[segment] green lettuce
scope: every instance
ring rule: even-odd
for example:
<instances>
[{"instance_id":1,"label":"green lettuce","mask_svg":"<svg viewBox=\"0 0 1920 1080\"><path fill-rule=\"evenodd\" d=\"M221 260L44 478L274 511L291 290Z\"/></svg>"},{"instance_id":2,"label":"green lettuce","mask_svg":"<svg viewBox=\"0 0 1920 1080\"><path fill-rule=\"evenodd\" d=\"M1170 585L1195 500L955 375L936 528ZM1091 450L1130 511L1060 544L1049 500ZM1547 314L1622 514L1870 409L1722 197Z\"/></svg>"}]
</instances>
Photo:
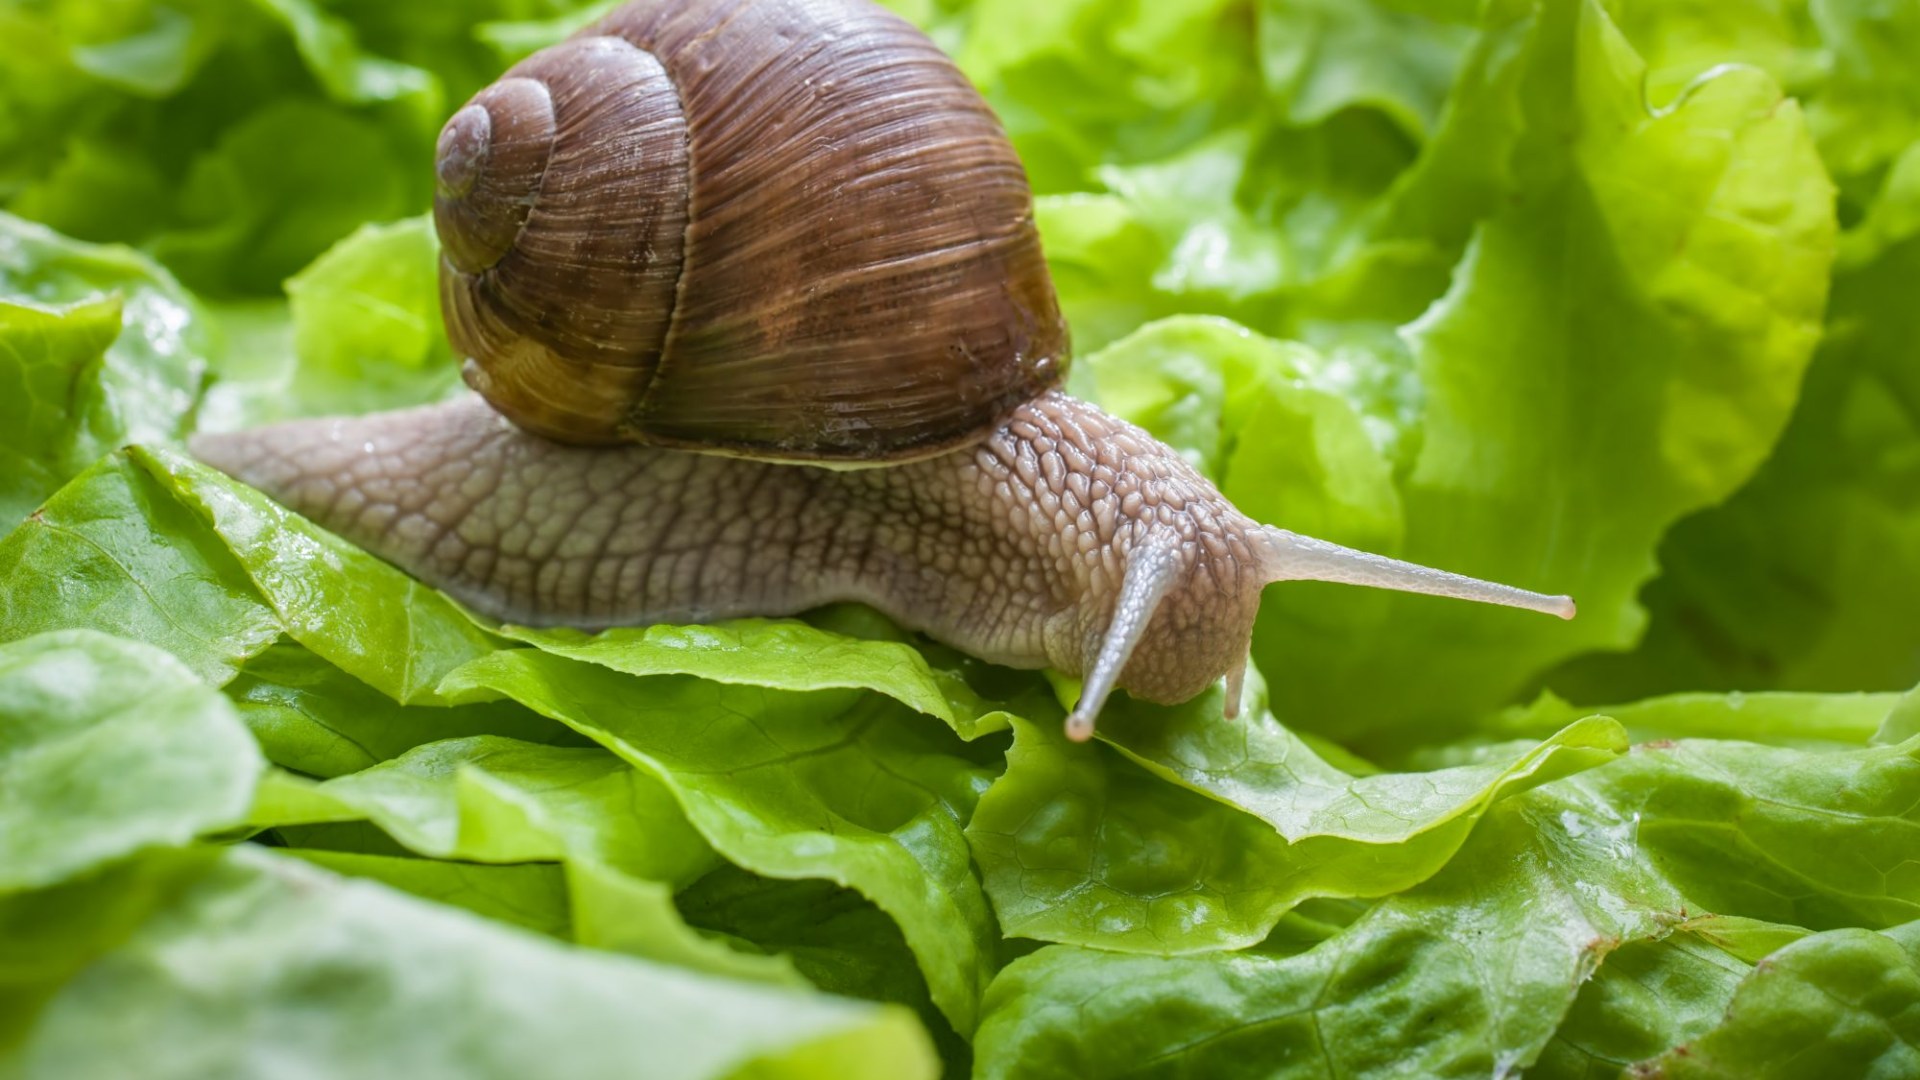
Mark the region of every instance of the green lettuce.
<instances>
[{"instance_id":1,"label":"green lettuce","mask_svg":"<svg viewBox=\"0 0 1920 1080\"><path fill-rule=\"evenodd\" d=\"M136 447L102 460L0 544L0 572L16 575L24 585L0 601L0 641L42 630L47 619L86 625L107 631L131 622L146 628L139 636L165 648L222 684L246 661L285 634L396 701L434 700L434 686L443 674L490 649L491 636L464 616L452 601L177 451ZM139 526L137 535L116 534L149 514L128 504L149 506L160 527ZM98 572L73 578L61 567L98 563Z\"/></svg>"},{"instance_id":2,"label":"green lettuce","mask_svg":"<svg viewBox=\"0 0 1920 1080\"><path fill-rule=\"evenodd\" d=\"M894 637L891 628L852 625L853 612L827 610L819 621L840 624L841 630L790 620L741 619L703 626L658 625L642 629L614 628L591 636L568 629L502 628L502 633L554 655L594 663L632 676L687 675L715 682L781 691L872 690L926 715L938 717L965 740L1007 727L1005 708L1015 704L982 694L953 666L935 664L918 648ZM1039 686L1006 688L1027 707L1034 707ZM875 630L887 636L869 637Z\"/></svg>"},{"instance_id":3,"label":"green lettuce","mask_svg":"<svg viewBox=\"0 0 1920 1080\"><path fill-rule=\"evenodd\" d=\"M661 784L599 748L556 748L484 736L428 743L387 762L312 787L282 775L262 785L249 822L301 836L286 826L367 819L408 850L430 859L410 860L322 847L299 851L304 857L345 873L376 878L410 892L475 908L532 911L518 920L582 943L732 977L793 984L801 981L785 961L737 953L697 935L682 921L672 902L673 889L699 878L718 861ZM481 875L473 863L517 867L514 876ZM529 881L524 872L551 862L540 878ZM306 841L325 844L327 836L307 834Z\"/></svg>"},{"instance_id":4,"label":"green lettuce","mask_svg":"<svg viewBox=\"0 0 1920 1080\"><path fill-rule=\"evenodd\" d=\"M249 658L225 689L269 760L285 769L322 779L352 774L397 757L420 745L449 739L492 735L545 744L571 744L580 742L568 729L519 706L503 702L448 708L402 705L305 649L284 640Z\"/></svg>"},{"instance_id":5,"label":"green lettuce","mask_svg":"<svg viewBox=\"0 0 1920 1080\"><path fill-rule=\"evenodd\" d=\"M1647 1070L1669 1077L1779 1077L1809 1075L1897 1075L1920 1070L1920 1022L1914 1018L1920 1005L1920 925L1908 923L1877 934L1857 928L1838 929L1797 941L1772 954L1735 988L1723 1018L1710 1029L1648 1062Z\"/></svg>"},{"instance_id":6,"label":"green lettuce","mask_svg":"<svg viewBox=\"0 0 1920 1080\"><path fill-rule=\"evenodd\" d=\"M1897 694L1736 693L1732 694L1683 693L1614 706L1585 707L1571 705L1548 691L1527 705L1511 707L1479 726L1489 738L1543 738L1579 717L1601 712L1623 724L1634 742L1691 738L1711 738L1817 749L1856 747L1872 742L1902 698ZM1441 753L1452 757L1474 744L1462 742L1445 747ZM1439 754L1414 755L1413 761L1429 767Z\"/></svg>"},{"instance_id":7,"label":"green lettuce","mask_svg":"<svg viewBox=\"0 0 1920 1080\"><path fill-rule=\"evenodd\" d=\"M78 243L10 215L0 214L0 403L0 535L4 535L64 483L123 442L176 439L187 431L207 376L212 340L199 306L164 270L131 251Z\"/></svg>"},{"instance_id":8,"label":"green lettuce","mask_svg":"<svg viewBox=\"0 0 1920 1080\"><path fill-rule=\"evenodd\" d=\"M170 656L153 647L81 629L38 635L0 647L0 828L0 893L56 884L150 847L182 845L200 834L240 823L263 762L231 704Z\"/></svg>"},{"instance_id":9,"label":"green lettuce","mask_svg":"<svg viewBox=\"0 0 1920 1080\"><path fill-rule=\"evenodd\" d=\"M909 1006L919 1014L940 1053L948 1075L968 1075L971 1071L971 1047L952 1028L935 1004L900 928L883 910L853 890L819 879L786 881L765 878L728 866L707 875L675 897L687 922L736 945L746 944L780 957L814 985L828 992Z\"/></svg>"},{"instance_id":10,"label":"green lettuce","mask_svg":"<svg viewBox=\"0 0 1920 1080\"><path fill-rule=\"evenodd\" d=\"M80 238L138 243L198 289L224 296L270 294L303 266L362 225L420 212L431 198L431 173L416 164L430 157L443 115L499 72L501 54L473 33L474 22L557 14L581 6L564 0L486 0L457 8L286 0L144 0L105 5L73 1L10 7L0 18L1 93L7 104L0 140L0 205Z\"/></svg>"},{"instance_id":11,"label":"green lettuce","mask_svg":"<svg viewBox=\"0 0 1920 1080\"><path fill-rule=\"evenodd\" d=\"M1554 1078L1617 1074L1708 1032L1719 1021L1739 984L1761 957L1806 935L1799 929L1713 915L1687 920L1663 938L1629 942L1616 949L1580 989L1559 1030L1525 1075Z\"/></svg>"},{"instance_id":12,"label":"green lettuce","mask_svg":"<svg viewBox=\"0 0 1920 1080\"><path fill-rule=\"evenodd\" d=\"M985 91L1030 171L1046 253L1079 349L1069 387L1158 434L1254 517L1353 545L1577 596L1575 623L1317 585L1279 584L1266 598L1240 720L1222 722L1220 689L1170 709L1116 697L1092 746L1058 730L1071 679L986 665L847 603L793 618L582 632L495 625L185 453L189 436L296 416L395 408L460 392L439 321L430 160L441 119L505 66L612 7L603 0L483 0L457 5L336 0L53 0L0 7L0 605L0 1075L414 1074L1411 1076L1902 1075L1915 1069L1920 640L1913 279L1920 274L1920 19L1911 3L1646 0L1061 2L895 0Z\"/></svg>"},{"instance_id":13,"label":"green lettuce","mask_svg":"<svg viewBox=\"0 0 1920 1080\"><path fill-rule=\"evenodd\" d=\"M1556 686L1584 701L1693 689L1895 690L1920 681L1920 638L1902 613L1912 607L1916 535L1912 459L1920 450L1920 428L1913 420L1915 358L1907 286L1914 270L1920 186L1920 96L1911 67L1897 62L1920 38L1920 15L1907 4L1621 4L1615 5L1624 29L1649 55L1664 87L1677 86L1716 64L1737 60L1767 68L1805 102L1810 126L1838 190L1843 233L1823 342L1809 370L1799 408L1772 458L1749 485L1720 507L1683 522L1665 539L1659 557L1667 572L1645 594L1652 615L1645 640L1629 657L1581 659L1553 677Z\"/></svg>"},{"instance_id":14,"label":"green lettuce","mask_svg":"<svg viewBox=\"0 0 1920 1080\"><path fill-rule=\"evenodd\" d=\"M1920 740L1902 746L1807 757L1796 751L1717 742L1654 747L1506 800L1491 809L1451 863L1427 882L1382 901L1351 924L1301 950L1284 941L1240 952L1161 958L1055 945L1010 965L991 990L975 1048L990 1075L1132 1075L1144 1060L1217 1076L1279 1075L1348 1075L1405 1070L1428 1076L1483 1076L1531 1066L1566 1023L1575 1046L1597 1025L1632 1022L1632 1005L1592 1001L1575 1012L1583 984L1627 943L1664 941L1709 902L1781 910L1766 890L1791 880L1789 914L1868 907L1868 922L1895 923L1920 892L1910 872ZM1720 854L1727 836L1766 845L1767 858L1785 860L1772 880L1722 883L1713 876L1733 864L1756 866L1752 851L1735 861ZM1873 900L1853 896L1860 881L1825 877L1832 851L1857 846ZM1828 793L1867 777L1860 802L1840 812L1826 810ZM1647 1038L1689 1037L1705 1025L1672 1015ZM1883 959L1860 965L1863 979L1903 977ZM1707 1013L1723 1005L1708 995Z\"/></svg>"},{"instance_id":15,"label":"green lettuce","mask_svg":"<svg viewBox=\"0 0 1920 1080\"><path fill-rule=\"evenodd\" d=\"M1418 884L1447 863L1491 804L1518 791L1610 760L1627 748L1619 727L1604 717L1581 721L1510 760L1419 774L1350 775L1328 763L1265 712L1257 674L1249 673L1249 703L1238 722L1222 723L1217 691L1177 709L1120 706L1103 716L1101 738L1115 749L1069 743L1054 718L1041 725L1019 720L1006 771L983 796L967 833L1005 932L1050 941L1169 955L1254 945L1269 934L1283 914L1310 897L1379 897Z\"/></svg>"},{"instance_id":16,"label":"green lettuce","mask_svg":"<svg viewBox=\"0 0 1920 1080\"><path fill-rule=\"evenodd\" d=\"M178 1077L255 1073L287 1059L332 1074L375 1075L425 1068L430 1074L513 1077L553 1071L580 1077L625 1076L641 1061L652 1075L677 1077L933 1075L932 1049L905 1010L722 980L596 951L573 949L439 905L425 904L376 885L343 879L292 859L244 848L223 854L115 947L51 997L13 1058L22 1077L139 1075ZM112 1016L114 1038L101 1038L100 1018ZM521 1023L529 1007L538 1009L543 1023Z\"/></svg>"},{"instance_id":17,"label":"green lettuce","mask_svg":"<svg viewBox=\"0 0 1920 1080\"><path fill-rule=\"evenodd\" d=\"M289 777L278 782L295 790L265 788L250 817L255 825L298 824L304 818L335 820L370 819L413 851L436 858L486 863L540 862L579 859L619 869L638 877L687 884L713 866L712 852L689 825L664 787L599 748L564 748L524 744L494 735L430 742L389 761L306 789Z\"/></svg>"},{"instance_id":18,"label":"green lettuce","mask_svg":"<svg viewBox=\"0 0 1920 1080\"><path fill-rule=\"evenodd\" d=\"M971 869L962 829L989 775L945 729L914 722L913 713L887 699L856 691L787 692L666 674L643 679L539 650L507 650L474 661L451 674L441 688L457 702L506 696L565 723L668 786L708 843L737 866L769 877L823 877L858 890L895 918L921 965L935 1001L962 1034L973 1029L979 997L993 973L994 919Z\"/></svg>"},{"instance_id":19,"label":"green lettuce","mask_svg":"<svg viewBox=\"0 0 1920 1080\"><path fill-rule=\"evenodd\" d=\"M58 492L36 514L0 542L0 575L9 585L0 592L0 642L19 640L50 629L85 628L126 636L166 650L210 684L223 686L249 658L270 647L282 632L272 612L253 591L243 568L197 514L179 502L173 491L123 452L100 460Z\"/></svg>"},{"instance_id":20,"label":"green lettuce","mask_svg":"<svg viewBox=\"0 0 1920 1080\"><path fill-rule=\"evenodd\" d=\"M1628 657L1578 663L1555 680L1569 694L1591 699L1613 687L1626 694L1660 693L1685 687L1764 687L1796 690L1899 689L1920 681L1920 634L1905 615L1919 600L1920 505L1915 499L1920 430L1913 403L1920 400L1920 351L1916 351L1910 284L1920 268L1920 145L1919 140L1899 159L1862 222L1846 235L1835 277L1827 336L1809 374L1799 410L1773 457L1753 482L1725 505L1680 524L1662 545L1662 558L1673 570L1647 592L1654 617L1642 647Z\"/></svg>"},{"instance_id":21,"label":"green lettuce","mask_svg":"<svg viewBox=\"0 0 1920 1080\"><path fill-rule=\"evenodd\" d=\"M214 311L229 340L204 405L199 430L227 430L298 416L364 411L427 403L447 395L460 385L458 371L440 326L438 292L438 244L425 217L384 224L364 224L285 282L285 303L225 304Z\"/></svg>"},{"instance_id":22,"label":"green lettuce","mask_svg":"<svg viewBox=\"0 0 1920 1080\"><path fill-rule=\"evenodd\" d=\"M566 941L574 940L574 924L562 869L548 864L490 865L314 848L287 848L283 852L345 877L368 879L416 897L458 907L478 915Z\"/></svg>"},{"instance_id":23,"label":"green lettuce","mask_svg":"<svg viewBox=\"0 0 1920 1080\"><path fill-rule=\"evenodd\" d=\"M5 341L5 397L15 403L19 421L0 456L7 477L0 492L0 529L14 527L67 479L99 455L98 437L88 429L96 424L71 415L86 410L87 376L120 330L122 312L116 299L102 298L56 308L0 302L0 341Z\"/></svg>"},{"instance_id":24,"label":"green lettuce","mask_svg":"<svg viewBox=\"0 0 1920 1080\"><path fill-rule=\"evenodd\" d=\"M1514 149L1524 195L1482 224L1448 294L1409 331L1426 399L1418 454L1402 486L1406 539L1394 554L1429 564L1569 591L1582 602L1582 619L1560 626L1396 596L1336 607L1327 593L1266 607L1257 655L1270 661L1283 714L1315 727L1353 713L1429 718L1493 705L1545 665L1585 649L1631 645L1643 619L1633 594L1653 572L1652 552L1663 530L1682 514L1726 497L1759 463L1784 421L1816 335L1833 235L1824 176L1795 110L1763 76L1737 70L1699 84L1669 112L1648 114L1638 98L1640 62L1593 8L1552 7L1537 30L1541 63L1572 66L1573 86L1525 86L1522 112L1535 118ZM1394 672L1393 679L1361 679L1366 670Z\"/></svg>"}]
</instances>

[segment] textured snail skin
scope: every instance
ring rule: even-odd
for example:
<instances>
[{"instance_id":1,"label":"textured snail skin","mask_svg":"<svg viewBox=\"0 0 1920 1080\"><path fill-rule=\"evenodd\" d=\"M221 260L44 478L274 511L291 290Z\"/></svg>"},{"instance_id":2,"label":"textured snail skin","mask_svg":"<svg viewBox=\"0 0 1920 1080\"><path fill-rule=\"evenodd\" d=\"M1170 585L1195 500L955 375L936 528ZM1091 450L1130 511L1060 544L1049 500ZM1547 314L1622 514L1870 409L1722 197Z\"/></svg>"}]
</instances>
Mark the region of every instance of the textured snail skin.
<instances>
[{"instance_id":1,"label":"textured snail skin","mask_svg":"<svg viewBox=\"0 0 1920 1080\"><path fill-rule=\"evenodd\" d=\"M1119 678L1120 687L1157 702L1185 701L1243 663L1262 587L1274 576L1263 547L1265 533L1171 450L1144 432L1064 394L1048 393L1022 407L991 437L974 447L915 463L848 471L634 447L569 447L523 432L472 396L436 406L351 418L311 420L195 439L196 455L484 613L513 622L591 627L794 614L834 600L863 601L914 629L996 663L1083 673L1092 667L1112 619L1130 556L1138 550L1164 551L1173 564L1157 608Z\"/></svg>"}]
</instances>

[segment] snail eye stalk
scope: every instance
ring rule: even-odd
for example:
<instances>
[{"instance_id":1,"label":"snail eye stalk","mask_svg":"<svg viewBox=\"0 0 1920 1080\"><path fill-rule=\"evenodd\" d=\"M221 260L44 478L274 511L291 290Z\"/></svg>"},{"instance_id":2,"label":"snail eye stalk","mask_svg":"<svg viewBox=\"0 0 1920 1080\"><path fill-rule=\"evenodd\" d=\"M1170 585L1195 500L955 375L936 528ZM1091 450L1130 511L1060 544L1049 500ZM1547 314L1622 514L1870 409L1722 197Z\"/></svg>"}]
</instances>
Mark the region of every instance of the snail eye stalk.
<instances>
[{"instance_id":1,"label":"snail eye stalk","mask_svg":"<svg viewBox=\"0 0 1920 1080\"><path fill-rule=\"evenodd\" d=\"M1265 528L1268 581L1301 580L1325 581L1455 598L1539 612L1571 620L1577 611L1570 596L1542 594L1344 547L1274 527Z\"/></svg>"}]
</instances>

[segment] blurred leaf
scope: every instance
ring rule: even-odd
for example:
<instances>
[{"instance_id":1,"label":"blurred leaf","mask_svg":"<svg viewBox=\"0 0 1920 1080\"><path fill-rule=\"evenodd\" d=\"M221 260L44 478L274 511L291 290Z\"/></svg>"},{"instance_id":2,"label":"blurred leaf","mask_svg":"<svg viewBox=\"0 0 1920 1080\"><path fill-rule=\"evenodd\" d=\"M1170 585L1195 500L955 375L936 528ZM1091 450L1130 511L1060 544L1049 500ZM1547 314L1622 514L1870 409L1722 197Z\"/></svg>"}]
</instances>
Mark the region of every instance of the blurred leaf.
<instances>
[{"instance_id":1,"label":"blurred leaf","mask_svg":"<svg viewBox=\"0 0 1920 1080\"><path fill-rule=\"evenodd\" d=\"M263 762L229 703L166 653L144 645L83 630L40 635L0 646L0 893L55 884L149 847L185 845L197 835L239 823Z\"/></svg>"},{"instance_id":2,"label":"blurred leaf","mask_svg":"<svg viewBox=\"0 0 1920 1080\"><path fill-rule=\"evenodd\" d=\"M1833 232L1824 178L1796 109L1758 73L1737 70L1697 85L1672 111L1649 115L1638 98L1639 62L1593 5L1553 5L1545 11L1523 105L1529 124L1517 197L1482 226L1448 296L1409 329L1426 397L1418 455L1402 483L1407 539L1396 555L1421 563L1577 596L1582 617L1571 624L1399 595L1358 596L1321 585L1281 586L1263 611L1255 651L1274 678L1280 716L1321 731L1341 722L1348 737L1467 714L1499 703L1542 667L1589 648L1630 646L1645 620L1633 596L1654 570L1653 547L1678 516L1727 496L1762 459L1785 418L1816 335Z\"/></svg>"},{"instance_id":3,"label":"blurred leaf","mask_svg":"<svg viewBox=\"0 0 1920 1080\"><path fill-rule=\"evenodd\" d=\"M1472 39L1477 5L1469 3L1435 4L1408 3L1403 0L1363 0L1357 3L1332 0L1266 0L1260 6L1262 68L1269 87L1285 107L1288 119L1297 126L1319 122L1344 109L1369 106L1381 109L1412 135L1423 136L1435 126L1463 53Z\"/></svg>"},{"instance_id":4,"label":"blurred leaf","mask_svg":"<svg viewBox=\"0 0 1920 1080\"><path fill-rule=\"evenodd\" d=\"M211 344L197 305L161 268L130 251L78 243L26 221L0 213L0 393L9 434L0 437L0 536L62 484L124 441L176 439L183 435L199 399Z\"/></svg>"},{"instance_id":5,"label":"blurred leaf","mask_svg":"<svg viewBox=\"0 0 1920 1080\"><path fill-rule=\"evenodd\" d=\"M112 863L80 877L50 887L0 894L0 1069L11 1068L10 1053L33 1032L41 1008L77 973L140 927L153 912L199 878L218 856L215 849L201 846L181 849L151 848L138 857Z\"/></svg>"},{"instance_id":6,"label":"blurred leaf","mask_svg":"<svg viewBox=\"0 0 1920 1080\"><path fill-rule=\"evenodd\" d=\"M1920 683L1920 628L1908 615L1920 602L1920 320L1911 301L1913 280L1920 271L1920 143L1915 143L1860 227L1846 235L1834 283L1827 335L1806 380L1798 410L1773 456L1752 482L1724 505L1681 522L1662 544L1659 557L1668 569L1645 593L1653 616L1645 641L1628 656L1584 658L1551 677L1553 685L1571 698L1594 700L1601 694L1640 696L1682 689L1896 690Z\"/></svg>"},{"instance_id":7,"label":"blurred leaf","mask_svg":"<svg viewBox=\"0 0 1920 1080\"><path fill-rule=\"evenodd\" d=\"M365 222L397 218L415 208L386 135L378 127L330 106L294 99L267 105L223 134L220 143L196 159L179 195L181 225L151 242L153 253L196 287L220 293L243 292L286 279L337 240Z\"/></svg>"},{"instance_id":8,"label":"blurred leaf","mask_svg":"<svg viewBox=\"0 0 1920 1080\"><path fill-rule=\"evenodd\" d=\"M1725 739L1809 749L1864 746L1874 738L1901 697L1893 694L1735 693L1725 694L1687 693L1613 706L1573 706L1547 692L1528 705L1508 708L1482 726L1490 737L1541 738L1580 717L1599 713L1613 718L1625 726L1632 742L1684 739Z\"/></svg>"},{"instance_id":9,"label":"blurred leaf","mask_svg":"<svg viewBox=\"0 0 1920 1080\"><path fill-rule=\"evenodd\" d=\"M291 849L284 852L346 877L366 878L421 898L458 907L482 916L562 940L572 940L572 927L562 874L557 866L536 864L500 866L311 849Z\"/></svg>"},{"instance_id":10,"label":"blurred leaf","mask_svg":"<svg viewBox=\"0 0 1920 1080\"><path fill-rule=\"evenodd\" d=\"M448 907L424 903L370 882L345 880L299 861L256 851L234 850L126 940L53 996L27 1039L3 1062L24 1077L138 1075L158 1078L253 1074L290 1059L331 1075L448 1075L510 1077L555 1073L582 1078L629 1076L636 1060L660 1077L796 1076L931 1076L935 1070L926 1037L904 1010L717 979L601 952L573 949ZM100 1039L100 1018L114 1017L114 1038Z\"/></svg>"},{"instance_id":11,"label":"blurred leaf","mask_svg":"<svg viewBox=\"0 0 1920 1080\"><path fill-rule=\"evenodd\" d=\"M428 72L366 53L360 48L350 23L330 16L309 0L251 0L252 4L286 27L307 66L333 99L351 104L408 99L429 120L439 111L438 86Z\"/></svg>"},{"instance_id":12,"label":"blurred leaf","mask_svg":"<svg viewBox=\"0 0 1920 1080\"><path fill-rule=\"evenodd\" d=\"M428 403L459 387L458 366L446 341L440 317L438 286L439 247L428 219L416 217L390 225L365 225L287 281L295 349L300 361L288 391L299 415L356 412Z\"/></svg>"}]
</instances>

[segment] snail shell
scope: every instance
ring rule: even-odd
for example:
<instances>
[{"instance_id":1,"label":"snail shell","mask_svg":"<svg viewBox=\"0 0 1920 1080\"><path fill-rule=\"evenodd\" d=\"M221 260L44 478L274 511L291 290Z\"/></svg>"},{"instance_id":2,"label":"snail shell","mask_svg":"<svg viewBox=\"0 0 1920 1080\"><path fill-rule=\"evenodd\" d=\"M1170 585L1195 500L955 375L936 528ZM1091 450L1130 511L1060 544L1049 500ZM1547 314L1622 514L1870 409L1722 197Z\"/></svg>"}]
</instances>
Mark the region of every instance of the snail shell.
<instances>
[{"instance_id":1,"label":"snail shell","mask_svg":"<svg viewBox=\"0 0 1920 1080\"><path fill-rule=\"evenodd\" d=\"M1069 339L1040 250L1027 178L999 123L962 73L916 28L866 0L641 0L517 65L453 116L439 139L435 209L446 323L471 385L521 428L572 443L639 442L775 459L885 461L922 457L984 438L1016 408L1063 378Z\"/></svg>"}]
</instances>

